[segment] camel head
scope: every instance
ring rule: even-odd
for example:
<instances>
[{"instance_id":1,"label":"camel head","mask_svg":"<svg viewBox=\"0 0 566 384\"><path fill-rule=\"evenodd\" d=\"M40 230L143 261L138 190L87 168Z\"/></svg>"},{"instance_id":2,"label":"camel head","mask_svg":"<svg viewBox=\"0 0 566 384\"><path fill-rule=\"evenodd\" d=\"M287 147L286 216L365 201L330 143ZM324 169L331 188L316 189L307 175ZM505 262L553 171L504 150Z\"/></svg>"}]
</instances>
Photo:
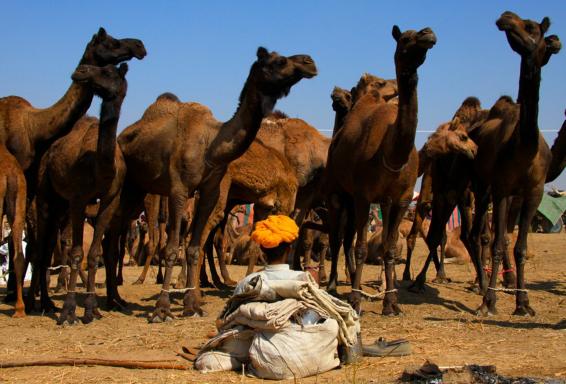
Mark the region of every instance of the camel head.
<instances>
[{"instance_id":1,"label":"camel head","mask_svg":"<svg viewBox=\"0 0 566 384\"><path fill-rule=\"evenodd\" d=\"M124 61L127 61L135 57L140 60L144 58L147 53L143 43L141 40L130 38L120 39L116 39L111 36L101 27L88 44L80 64L94 65L102 67L109 64L116 65Z\"/></svg>"},{"instance_id":2,"label":"camel head","mask_svg":"<svg viewBox=\"0 0 566 384\"><path fill-rule=\"evenodd\" d=\"M364 73L361 77L356 86L351 90L352 98L352 104L355 104L363 95L370 95L377 101L382 101L386 102L398 96L398 91L396 79L390 80L386 80L368 73Z\"/></svg>"},{"instance_id":3,"label":"camel head","mask_svg":"<svg viewBox=\"0 0 566 384\"><path fill-rule=\"evenodd\" d=\"M468 136L465 123L464 125L457 116L451 122L442 124L427 140L423 148L423 151L427 158L433 159L442 156L452 154L460 154L472 159L474 158L477 152L477 146Z\"/></svg>"},{"instance_id":4,"label":"camel head","mask_svg":"<svg viewBox=\"0 0 566 384\"><path fill-rule=\"evenodd\" d=\"M241 101L246 91L246 88L251 85L257 87L260 93L272 99L276 100L288 95L291 87L304 78L311 78L317 75L317 68L312 58L307 55L282 56L275 52L269 52L265 47L259 47L257 51L257 59L252 66L248 80L239 100Z\"/></svg>"},{"instance_id":5,"label":"camel head","mask_svg":"<svg viewBox=\"0 0 566 384\"><path fill-rule=\"evenodd\" d=\"M339 87L335 87L331 93L332 105L333 110L338 113L343 113L343 114L347 113L350 109L352 104L352 97L351 92Z\"/></svg>"},{"instance_id":6,"label":"camel head","mask_svg":"<svg viewBox=\"0 0 566 384\"><path fill-rule=\"evenodd\" d=\"M126 63L122 63L118 68L112 65L107 65L103 67L99 67L90 65L79 65L72 75L73 82L83 83L92 88L93 92L104 100L110 100L120 98L124 99L127 89L127 82L125 76L128 70L128 66Z\"/></svg>"},{"instance_id":7,"label":"camel head","mask_svg":"<svg viewBox=\"0 0 566 384\"><path fill-rule=\"evenodd\" d=\"M402 32L396 24L392 30L392 34L397 43L397 46L395 54L395 60L396 66L401 73L414 71L425 62L427 51L433 47L436 43L437 39L433 31L428 27L419 31L409 30Z\"/></svg>"},{"instance_id":8,"label":"camel head","mask_svg":"<svg viewBox=\"0 0 566 384\"><path fill-rule=\"evenodd\" d=\"M513 12L505 11L496 22L498 29L505 32L508 42L513 50L523 57L527 57L534 60L535 64L542 66L546 64L552 54L558 53L561 47L560 41L557 36L553 35L545 39L544 35L548 30L550 26L550 21L548 17L544 17L540 23L532 20L522 19ZM547 45L551 46L547 50Z\"/></svg>"}]
</instances>

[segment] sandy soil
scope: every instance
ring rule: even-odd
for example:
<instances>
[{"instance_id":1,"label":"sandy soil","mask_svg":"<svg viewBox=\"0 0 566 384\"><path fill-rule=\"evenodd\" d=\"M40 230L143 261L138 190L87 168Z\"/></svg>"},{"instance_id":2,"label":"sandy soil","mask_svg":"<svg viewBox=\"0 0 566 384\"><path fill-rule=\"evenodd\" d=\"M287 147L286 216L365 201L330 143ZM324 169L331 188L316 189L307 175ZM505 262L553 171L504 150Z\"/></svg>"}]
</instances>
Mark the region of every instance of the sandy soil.
<instances>
[{"instance_id":1,"label":"sandy soil","mask_svg":"<svg viewBox=\"0 0 566 384\"><path fill-rule=\"evenodd\" d=\"M366 382L379 383L391 382L398 378L406 366L421 365L427 358L441 366L456 366L468 363L496 365L498 373L513 376L525 375L566 380L566 234L535 234L530 237L530 246L537 256L528 261L526 268L531 303L538 314L533 318L512 317L515 301L513 296L500 292L498 296L498 316L478 317L473 313L482 298L466 289L473 277L471 265L448 264L447 271L453 282L445 285L430 284L424 295L410 294L403 283L399 293L404 316L391 318L381 317L381 302L363 303L364 315L362 319L362 335L365 343L372 342L378 337L410 339L413 350L412 356L393 358L365 358L356 366L333 370L317 377L299 380L304 383ZM161 324L148 324L146 316L153 308L159 289L152 281L141 287L131 285L141 270L137 267L128 267L125 271L126 284L119 291L129 303L130 313L103 312L104 318L88 325L57 326L53 316L32 315L24 319L12 319L13 307L0 304L0 328L2 332L0 343L0 361L26 360L61 357L90 358L157 359L185 361L175 356L181 345L197 346L206 339L206 334L214 329L214 319L229 293L207 288L204 307L208 314L205 318L179 318L172 322ZM192 370L137 370L96 366L92 367L37 367L0 369L0 382L53 383L79 383L92 382L101 383L260 382L237 373L210 374L204 375ZM417 244L414 275L423 263L425 245L420 238ZM174 313L181 315L182 294L174 294L172 302ZM365 269L365 281L376 280L378 268L370 266ZM231 266L232 278L242 278L245 267ZM57 293L54 298L58 307L62 306L63 295ZM103 281L105 271L101 269L96 280ZM338 292L348 292L348 288L342 284ZM401 276L402 268L398 266L397 273ZM434 272L430 270L429 279L433 278ZM2 287L0 297L6 292ZM84 311L79 307L78 316ZM98 294L105 295L104 288Z\"/></svg>"}]
</instances>

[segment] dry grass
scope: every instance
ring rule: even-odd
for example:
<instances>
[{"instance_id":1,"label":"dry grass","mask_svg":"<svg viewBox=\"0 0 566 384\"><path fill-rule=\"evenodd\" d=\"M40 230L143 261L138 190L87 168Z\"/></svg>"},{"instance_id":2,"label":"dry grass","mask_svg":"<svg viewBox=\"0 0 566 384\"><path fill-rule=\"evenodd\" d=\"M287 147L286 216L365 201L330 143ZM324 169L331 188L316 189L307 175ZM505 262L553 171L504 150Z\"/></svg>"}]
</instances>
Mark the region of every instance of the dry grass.
<instances>
[{"instance_id":1,"label":"dry grass","mask_svg":"<svg viewBox=\"0 0 566 384\"><path fill-rule=\"evenodd\" d=\"M564 253L566 238L565 234L549 235L535 234L529 239L536 256L528 261L526 268L531 304L538 311L535 318L521 318L510 316L514 308L514 296L498 293L498 315L486 318L476 317L473 312L482 299L466 289L472 279L472 266L448 264L447 271L453 282L447 285L430 284L425 295L410 294L403 285L399 292L404 316L391 318L381 316L381 302L363 303L362 332L364 342L368 343L381 336L388 338L408 338L414 350L412 356L393 358L364 358L361 363L308 378L294 381L300 383L387 383L395 380L408 365L421 365L427 358L441 366L458 366L468 363L496 365L499 373L511 376L526 375L566 379L566 259ZM208 332L214 329L214 319L228 294L214 290L206 290L204 309L210 314L203 318L180 318L171 323L147 324L146 315L153 307L160 288L154 284L132 287L140 268L127 268L125 272L126 285L120 288L123 298L130 302L131 313L103 312L104 318L91 324L62 327L57 326L53 318L46 316L30 316L26 319L11 319L12 307L0 304L0 326L3 335L0 345L1 360L56 358L60 357L150 360L172 360L182 344L196 346L204 341ZM0 369L0 381L34 383L194 383L257 383L261 381L235 372L204 375L194 371L152 370L134 370L106 367L36 367ZM423 261L425 244L419 238L415 255L415 273ZM173 294L172 307L176 316L181 314L182 294ZM368 266L364 271L366 281L376 280L379 272L378 267ZM232 278L242 278L246 267L231 266ZM62 295L54 295L57 305L62 306ZM98 281L104 280L104 270L99 270ZM339 286L339 292L348 292L347 286ZM401 276L402 268L398 266L397 274ZM435 276L432 270L428 278ZM80 307L77 314L83 315Z\"/></svg>"}]
</instances>

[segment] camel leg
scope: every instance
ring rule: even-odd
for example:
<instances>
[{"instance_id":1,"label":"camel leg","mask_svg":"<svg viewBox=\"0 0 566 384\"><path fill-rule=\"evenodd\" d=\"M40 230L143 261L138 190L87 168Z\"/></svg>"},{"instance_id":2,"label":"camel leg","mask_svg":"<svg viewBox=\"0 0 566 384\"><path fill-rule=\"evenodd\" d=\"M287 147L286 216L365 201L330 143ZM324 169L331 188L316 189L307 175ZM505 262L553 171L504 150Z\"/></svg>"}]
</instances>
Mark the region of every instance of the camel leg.
<instances>
[{"instance_id":1,"label":"camel leg","mask_svg":"<svg viewBox=\"0 0 566 384\"><path fill-rule=\"evenodd\" d=\"M85 311L83 321L85 324L102 317L98 309L98 304L95 291L96 273L100 257L102 238L107 229L120 202L120 195L117 194L109 199L101 199L100 206L94 230L93 239L87 256L88 264L87 291L87 295L85 301ZM111 263L115 263L117 261L110 260ZM108 280L114 276L107 276Z\"/></svg>"},{"instance_id":2,"label":"camel leg","mask_svg":"<svg viewBox=\"0 0 566 384\"><path fill-rule=\"evenodd\" d=\"M523 199L514 197L510 206L509 211L507 223L507 235L506 237L507 249L513 234L514 228L521 211L520 209L512 209L523 206ZM512 289L516 287L516 283L515 274L513 270L513 267L510 261L509 252L507 252L503 257L503 266L504 270L502 271L503 283L503 287ZM516 198L519 201L515 201Z\"/></svg>"},{"instance_id":3,"label":"camel leg","mask_svg":"<svg viewBox=\"0 0 566 384\"><path fill-rule=\"evenodd\" d=\"M223 281L226 286L231 287L235 286L238 283L231 278L226 264L224 235L227 223L228 217L229 212L224 214L226 215L220 224L219 230L213 240L217 255L218 259L219 266Z\"/></svg>"},{"instance_id":4,"label":"camel leg","mask_svg":"<svg viewBox=\"0 0 566 384\"><path fill-rule=\"evenodd\" d=\"M341 221L343 214L343 203L338 195L334 195L329 198L328 217L329 241L331 260L331 271L327 286L327 291L336 295L336 289L338 281L338 270L337 272L339 253L342 242Z\"/></svg>"},{"instance_id":5,"label":"camel leg","mask_svg":"<svg viewBox=\"0 0 566 384\"><path fill-rule=\"evenodd\" d=\"M343 234L343 244L345 259L346 276L350 283L354 282L355 268L355 258L354 251L352 247L353 242L356 231L355 223L353 223L354 212L352 206L346 206L344 213L343 221L345 225L342 230Z\"/></svg>"},{"instance_id":6,"label":"camel leg","mask_svg":"<svg viewBox=\"0 0 566 384\"><path fill-rule=\"evenodd\" d=\"M41 299L41 310L48 312L54 311L56 307L49 297L47 277L47 270L51 263L52 253L55 246L56 236L60 221L60 214L65 211L61 200L54 195L50 195L48 199L44 199L44 195L38 196L36 203L37 215L37 241L35 268L37 271L37 281L40 289ZM35 295L35 291L36 287L33 281L28 294L32 299ZM33 307L29 307L27 302L26 305L27 308L33 309Z\"/></svg>"},{"instance_id":7,"label":"camel leg","mask_svg":"<svg viewBox=\"0 0 566 384\"><path fill-rule=\"evenodd\" d=\"M367 239L368 215L370 204L364 198L355 198L355 224L357 239L356 237L355 252L356 266L354 278L352 282L352 291L349 297L349 301L355 311L359 314L361 314L361 292L358 291L361 289L361 281L364 263L367 256Z\"/></svg>"},{"instance_id":8,"label":"camel leg","mask_svg":"<svg viewBox=\"0 0 566 384\"><path fill-rule=\"evenodd\" d=\"M22 243L25 216L26 214L26 188L24 176L20 174L17 179L17 191L14 191L15 195L7 205L7 213L11 228L11 238L13 253L10 254L13 261L15 271L16 291L16 300L14 317L18 318L25 317L25 307L23 299L23 282L25 271L25 260L23 252ZM0 225L3 217L0 213Z\"/></svg>"},{"instance_id":9,"label":"camel leg","mask_svg":"<svg viewBox=\"0 0 566 384\"><path fill-rule=\"evenodd\" d=\"M204 260L204 253L202 249L211 231L224 217L224 210L226 205L228 192L231 181L229 177L224 177L217 183L214 176L210 176L207 184L201 187L198 204L195 204L195 214L193 220L193 228L189 246L187 250L187 261L188 269L187 284L190 289L185 293L183 316L201 316L205 315L200 306L201 297L200 286L198 279L201 266Z\"/></svg>"},{"instance_id":10,"label":"camel leg","mask_svg":"<svg viewBox=\"0 0 566 384\"><path fill-rule=\"evenodd\" d=\"M211 231L205 243L204 248L204 252L206 256L210 271L211 277L213 282L213 286L219 289L225 289L227 288L222 282L217 272L214 260L214 237L216 233L216 227L215 230ZM201 271L205 270L203 262L203 266L201 269ZM201 287L203 286L201 281Z\"/></svg>"},{"instance_id":11,"label":"camel leg","mask_svg":"<svg viewBox=\"0 0 566 384\"><path fill-rule=\"evenodd\" d=\"M61 325L67 322L71 325L77 321L76 310L76 284L79 270L81 267L81 263L84 256L82 247L83 241L84 211L86 205L77 201L71 201L69 210L72 224L72 240L73 242L70 255L71 263L71 271L69 279L69 284L63 308L57 323Z\"/></svg>"},{"instance_id":12,"label":"camel leg","mask_svg":"<svg viewBox=\"0 0 566 384\"><path fill-rule=\"evenodd\" d=\"M430 223L430 227L425 241L427 245L429 253L421 272L417 276L413 284L409 287L409 291L416 293L421 293L425 291L426 275L431 261L434 261L438 273L440 269L440 260L438 259L437 248L442 243L442 239L446 231L446 223L456 204L451 203L442 195L436 195L432 202L432 219Z\"/></svg>"},{"instance_id":13,"label":"camel leg","mask_svg":"<svg viewBox=\"0 0 566 384\"><path fill-rule=\"evenodd\" d=\"M303 232L302 242L303 254L303 269L305 270L310 267L312 255L313 240L314 234L313 230L305 229Z\"/></svg>"},{"instance_id":14,"label":"camel leg","mask_svg":"<svg viewBox=\"0 0 566 384\"><path fill-rule=\"evenodd\" d=\"M162 284L164 278L163 273L164 251L166 244L166 230L167 222L160 222L158 228L158 236L159 240L157 250L157 258L158 258L157 262L158 270L156 278L156 284Z\"/></svg>"},{"instance_id":15,"label":"camel leg","mask_svg":"<svg viewBox=\"0 0 566 384\"><path fill-rule=\"evenodd\" d=\"M118 286L123 285L124 281L123 275L123 271L125 255L127 248L127 237L125 234L124 236L120 236L119 243L118 264L118 268L116 281ZM131 256L130 259L131 261Z\"/></svg>"},{"instance_id":16,"label":"camel leg","mask_svg":"<svg viewBox=\"0 0 566 384\"><path fill-rule=\"evenodd\" d=\"M435 279L434 277L433 282L441 284L446 283L451 281L447 276L445 270L445 266L444 262L445 258L445 252L447 240L446 223L442 229L442 235L440 245L440 258L439 262L436 266L437 273ZM453 208L452 211L453 213Z\"/></svg>"},{"instance_id":17,"label":"camel leg","mask_svg":"<svg viewBox=\"0 0 566 384\"><path fill-rule=\"evenodd\" d=\"M504 255L507 251L507 245L505 240L506 222L510 200L509 197L499 197L494 196L493 203L493 218L495 233L492 255L492 269L488 289L483 298L482 304L476 313L483 315L491 315L497 313L496 306L496 293L495 289L497 284L497 280L499 265Z\"/></svg>"},{"instance_id":18,"label":"camel leg","mask_svg":"<svg viewBox=\"0 0 566 384\"><path fill-rule=\"evenodd\" d=\"M534 197L524 199L521 211L519 225L519 231L516 243L514 249L515 264L517 272L516 308L513 314L520 316L528 315L532 316L536 315L534 309L530 307L529 302L528 295L525 289L524 266L526 261L527 247L527 241L528 231L534 216L541 200L543 191L536 190L532 192Z\"/></svg>"},{"instance_id":19,"label":"camel leg","mask_svg":"<svg viewBox=\"0 0 566 384\"><path fill-rule=\"evenodd\" d=\"M327 279L325 268L325 262L326 256L329 251L329 243L328 234L322 233L320 236L319 240L321 244L321 249L319 257L319 284L323 284Z\"/></svg>"},{"instance_id":20,"label":"camel leg","mask_svg":"<svg viewBox=\"0 0 566 384\"><path fill-rule=\"evenodd\" d=\"M157 248L157 236L159 235L157 227L158 223L159 205L161 197L160 195L151 195L151 204L145 206L146 215L148 226L148 233L149 237L148 246L148 250L143 270L137 280L133 283L134 285L143 284L146 278L149 269Z\"/></svg>"},{"instance_id":21,"label":"camel leg","mask_svg":"<svg viewBox=\"0 0 566 384\"><path fill-rule=\"evenodd\" d=\"M416 245L416 240L421 227L423 219L420 208L418 205L415 210L415 217L410 232L406 238L407 250L407 256L404 269L403 276L403 281L411 281L411 273L410 269L412 254L414 249ZM416 204L420 205L420 202Z\"/></svg>"},{"instance_id":22,"label":"camel leg","mask_svg":"<svg viewBox=\"0 0 566 384\"><path fill-rule=\"evenodd\" d=\"M469 240L464 242L469 253L475 268L478 283L478 287L474 287L473 289L479 288L479 293L484 294L487 290L487 280L484 268L483 267L481 257L481 235L487 222L487 213L490 194L486 187L480 186L477 190L475 198L475 215L470 233Z\"/></svg>"},{"instance_id":23,"label":"camel leg","mask_svg":"<svg viewBox=\"0 0 566 384\"><path fill-rule=\"evenodd\" d=\"M189 193L185 190L173 190L168 200L169 208L169 223L170 225L168 233L167 244L165 250L165 274L161 292L154 311L150 316L149 322L156 323L174 319L170 309L169 289L174 265L178 255L180 239L181 222Z\"/></svg>"}]
</instances>

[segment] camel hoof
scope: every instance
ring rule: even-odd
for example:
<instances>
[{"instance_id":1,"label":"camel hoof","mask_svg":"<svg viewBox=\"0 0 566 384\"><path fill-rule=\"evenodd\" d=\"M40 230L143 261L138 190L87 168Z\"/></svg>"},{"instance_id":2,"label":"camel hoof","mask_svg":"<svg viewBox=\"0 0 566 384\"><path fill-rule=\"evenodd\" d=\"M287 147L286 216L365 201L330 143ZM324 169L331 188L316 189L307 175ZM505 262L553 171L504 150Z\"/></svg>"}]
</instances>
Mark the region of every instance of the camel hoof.
<instances>
[{"instance_id":1,"label":"camel hoof","mask_svg":"<svg viewBox=\"0 0 566 384\"><path fill-rule=\"evenodd\" d=\"M69 309L63 308L63 309L59 318L57 321L57 325L64 325L66 322L70 325L77 323L77 317L74 309Z\"/></svg>"},{"instance_id":2,"label":"camel hoof","mask_svg":"<svg viewBox=\"0 0 566 384\"><path fill-rule=\"evenodd\" d=\"M491 308L491 310L488 305L484 303L482 303L482 304L476 311L476 315L478 316L482 316L484 317L497 315L497 311L495 308Z\"/></svg>"},{"instance_id":3,"label":"camel hoof","mask_svg":"<svg viewBox=\"0 0 566 384\"><path fill-rule=\"evenodd\" d=\"M436 276L433 280L434 283L441 284L446 284L451 282L451 279L446 277L447 276Z\"/></svg>"},{"instance_id":4,"label":"camel hoof","mask_svg":"<svg viewBox=\"0 0 566 384\"><path fill-rule=\"evenodd\" d=\"M55 305L53 301L49 298L45 299L42 299L41 302L41 306L40 310L45 313L52 313L56 312L58 308Z\"/></svg>"},{"instance_id":5,"label":"camel hoof","mask_svg":"<svg viewBox=\"0 0 566 384\"><path fill-rule=\"evenodd\" d=\"M149 323L156 324L160 323L173 321L175 317L174 316L168 309L163 309L157 308L153 314L151 314L149 320L148 318Z\"/></svg>"},{"instance_id":6,"label":"camel hoof","mask_svg":"<svg viewBox=\"0 0 566 384\"><path fill-rule=\"evenodd\" d=\"M404 315L400 308L397 304L393 304L389 305L384 305L383 309L382 310L382 316L392 317L395 316L400 316Z\"/></svg>"},{"instance_id":7,"label":"camel hoof","mask_svg":"<svg viewBox=\"0 0 566 384\"><path fill-rule=\"evenodd\" d=\"M208 313L199 308L195 309L189 308L191 309L185 309L183 312L183 317L190 317L197 318L204 317L208 316Z\"/></svg>"},{"instance_id":8,"label":"camel hoof","mask_svg":"<svg viewBox=\"0 0 566 384\"><path fill-rule=\"evenodd\" d=\"M522 304L524 305L517 306L514 312L513 313L514 316L529 316L533 317L537 314L536 313L528 304Z\"/></svg>"},{"instance_id":9,"label":"camel hoof","mask_svg":"<svg viewBox=\"0 0 566 384\"><path fill-rule=\"evenodd\" d=\"M16 310L16 311L12 316L12 318L25 318L26 316L26 314L24 310Z\"/></svg>"},{"instance_id":10,"label":"camel hoof","mask_svg":"<svg viewBox=\"0 0 566 384\"><path fill-rule=\"evenodd\" d=\"M156 284L161 285L163 284L163 281L164 279L162 275L157 275L156 280Z\"/></svg>"},{"instance_id":11,"label":"camel hoof","mask_svg":"<svg viewBox=\"0 0 566 384\"><path fill-rule=\"evenodd\" d=\"M425 283L421 281L417 280L414 283L409 286L408 291L413 293L420 294L424 294L426 291Z\"/></svg>"}]
</instances>

